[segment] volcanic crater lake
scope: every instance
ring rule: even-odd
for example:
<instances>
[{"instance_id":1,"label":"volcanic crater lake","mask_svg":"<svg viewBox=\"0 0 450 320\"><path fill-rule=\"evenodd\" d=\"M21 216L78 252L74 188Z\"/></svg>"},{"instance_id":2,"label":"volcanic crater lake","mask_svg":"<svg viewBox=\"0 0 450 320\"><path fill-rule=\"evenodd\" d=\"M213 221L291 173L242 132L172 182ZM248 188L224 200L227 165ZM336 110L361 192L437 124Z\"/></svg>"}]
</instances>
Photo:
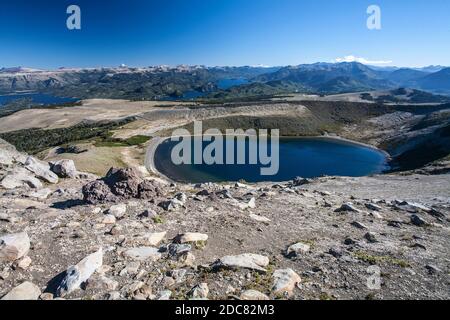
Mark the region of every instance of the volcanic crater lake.
<instances>
[{"instance_id":1,"label":"volcanic crater lake","mask_svg":"<svg viewBox=\"0 0 450 320\"><path fill-rule=\"evenodd\" d=\"M380 150L344 140L319 137L321 138L280 138L279 149L279 171L275 175L269 176L261 175L260 169L269 166L260 164L252 165L246 160L246 164L224 164L194 164L193 157L190 164L175 165L171 160L172 149L179 143L168 139L161 143L157 148L154 155L154 165L157 170L174 181L191 183L239 181L256 182L270 181L275 182L287 181L299 176L306 178L313 178L323 176L345 176L356 177L382 173L389 169L388 162L388 155ZM252 148L250 144L256 142L246 139L245 143L246 147L247 160L248 160L248 151ZM207 145L211 142L203 142L203 150ZM270 139L268 148L270 157L271 148ZM224 143L224 156L226 153L226 143ZM194 141L192 141L192 150L194 150ZM235 145L235 156L237 154Z\"/></svg>"}]
</instances>

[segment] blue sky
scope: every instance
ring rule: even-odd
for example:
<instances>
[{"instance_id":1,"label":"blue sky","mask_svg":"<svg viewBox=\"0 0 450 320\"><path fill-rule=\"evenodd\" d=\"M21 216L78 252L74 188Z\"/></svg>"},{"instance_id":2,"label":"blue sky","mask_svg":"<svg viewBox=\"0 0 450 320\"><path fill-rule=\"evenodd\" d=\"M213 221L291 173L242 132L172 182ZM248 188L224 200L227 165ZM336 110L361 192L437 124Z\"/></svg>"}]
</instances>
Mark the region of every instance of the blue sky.
<instances>
[{"instance_id":1,"label":"blue sky","mask_svg":"<svg viewBox=\"0 0 450 320\"><path fill-rule=\"evenodd\" d=\"M450 65L450 1L446 0L210 0L107 0L46 0L32 1L14 0L0 3L0 66L23 66L43 68L113 66L123 63L132 66L192 64L217 65L290 65L323 61L330 61L350 55L372 61L392 61L391 65L408 66L421 66L433 64ZM71 4L79 4L82 14L82 30L70 31L66 28L66 8ZM382 12L382 30L368 30L366 26L366 8L372 4L380 5Z\"/></svg>"}]
</instances>

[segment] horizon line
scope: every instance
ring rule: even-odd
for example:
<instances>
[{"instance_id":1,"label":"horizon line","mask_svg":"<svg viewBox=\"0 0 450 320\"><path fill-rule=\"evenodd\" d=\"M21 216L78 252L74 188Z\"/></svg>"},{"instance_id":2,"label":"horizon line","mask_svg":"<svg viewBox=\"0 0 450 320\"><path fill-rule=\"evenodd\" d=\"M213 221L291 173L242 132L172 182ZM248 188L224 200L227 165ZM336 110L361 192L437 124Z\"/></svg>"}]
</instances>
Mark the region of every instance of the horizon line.
<instances>
[{"instance_id":1,"label":"horizon line","mask_svg":"<svg viewBox=\"0 0 450 320\"><path fill-rule=\"evenodd\" d=\"M420 69L430 67L449 67L441 64L428 64L420 66L410 66L388 65L380 65L364 63L356 61L318 61L311 63L305 63L281 65L272 65L258 64L252 65L248 64L240 65L215 65L193 64L170 64L144 65L134 65L120 64L113 66L109 65L97 66L87 66L83 67L69 66L70 67L63 66L52 68L44 68L19 65L11 66L4 66L0 67L0 70L18 68L29 69L39 71L57 71L65 69L96 69L109 68L113 69L126 68L141 68L164 67L174 68L181 67L193 67L216 68L241 68L245 67L256 68L275 68L292 67L304 65L325 64L355 63L370 67L381 68L396 68L400 69L404 68L415 69Z\"/></svg>"}]
</instances>

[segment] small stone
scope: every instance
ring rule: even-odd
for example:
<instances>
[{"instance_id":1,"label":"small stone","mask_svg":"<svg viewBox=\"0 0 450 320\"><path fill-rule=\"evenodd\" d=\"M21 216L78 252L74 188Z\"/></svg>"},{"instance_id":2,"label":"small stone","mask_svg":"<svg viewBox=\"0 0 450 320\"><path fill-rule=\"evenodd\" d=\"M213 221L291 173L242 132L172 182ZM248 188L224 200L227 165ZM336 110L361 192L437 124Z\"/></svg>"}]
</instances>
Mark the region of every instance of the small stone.
<instances>
[{"instance_id":1,"label":"small stone","mask_svg":"<svg viewBox=\"0 0 450 320\"><path fill-rule=\"evenodd\" d=\"M38 300L38 299L41 294L41 290L34 284L30 282L27 281L12 289L9 293L4 296L3 296L1 300Z\"/></svg>"},{"instance_id":2,"label":"small stone","mask_svg":"<svg viewBox=\"0 0 450 320\"><path fill-rule=\"evenodd\" d=\"M275 271L273 275L274 281L274 285L272 289L275 295L291 296L297 284L301 282L300 276L291 269L280 269Z\"/></svg>"},{"instance_id":3,"label":"small stone","mask_svg":"<svg viewBox=\"0 0 450 320\"><path fill-rule=\"evenodd\" d=\"M160 292L157 297L157 300L170 300L170 299L172 295L172 291L168 290L164 290Z\"/></svg>"},{"instance_id":4,"label":"small stone","mask_svg":"<svg viewBox=\"0 0 450 320\"><path fill-rule=\"evenodd\" d=\"M176 242L180 244L189 243L203 242L208 240L208 236L207 234L197 233L184 233L186 234L182 234L178 235L175 239L175 243Z\"/></svg>"},{"instance_id":5,"label":"small stone","mask_svg":"<svg viewBox=\"0 0 450 320\"><path fill-rule=\"evenodd\" d=\"M413 248L421 248L419 249L427 250L426 246L423 245L419 243L414 243L414 244L410 246Z\"/></svg>"},{"instance_id":6,"label":"small stone","mask_svg":"<svg viewBox=\"0 0 450 320\"><path fill-rule=\"evenodd\" d=\"M168 276L167 276L163 278L163 285L165 288L169 288L176 284L176 282L172 277Z\"/></svg>"},{"instance_id":7,"label":"small stone","mask_svg":"<svg viewBox=\"0 0 450 320\"><path fill-rule=\"evenodd\" d=\"M179 193L177 193L174 198L175 199L179 201L184 204L187 200L187 198L186 194L185 194L181 192Z\"/></svg>"},{"instance_id":8,"label":"small stone","mask_svg":"<svg viewBox=\"0 0 450 320\"><path fill-rule=\"evenodd\" d=\"M112 235L118 235L123 231L123 227L118 225L114 225L116 226L113 226L109 232Z\"/></svg>"},{"instance_id":9,"label":"small stone","mask_svg":"<svg viewBox=\"0 0 450 320\"><path fill-rule=\"evenodd\" d=\"M266 268L269 264L269 259L265 256L260 255L256 254L240 254L242 255L229 256L225 256L216 261L212 266L216 268L235 268L239 269L241 268L255 270L259 271L266 272Z\"/></svg>"},{"instance_id":10,"label":"small stone","mask_svg":"<svg viewBox=\"0 0 450 320\"><path fill-rule=\"evenodd\" d=\"M108 224L112 225L116 223L116 218L115 216L111 214L106 214L108 215L105 215L102 221L102 223L108 225Z\"/></svg>"},{"instance_id":11,"label":"small stone","mask_svg":"<svg viewBox=\"0 0 450 320\"><path fill-rule=\"evenodd\" d=\"M160 259L162 255L161 254L157 248L151 247L138 247L140 248L136 248L130 249L124 252L123 255L124 256L131 259L139 261L149 260L148 261L154 262Z\"/></svg>"},{"instance_id":12,"label":"small stone","mask_svg":"<svg viewBox=\"0 0 450 320\"><path fill-rule=\"evenodd\" d=\"M95 207L92 211L93 214L98 214L102 212L102 209L98 207Z\"/></svg>"},{"instance_id":13,"label":"small stone","mask_svg":"<svg viewBox=\"0 0 450 320\"><path fill-rule=\"evenodd\" d=\"M270 300L270 298L266 295L256 290L246 290L241 294L240 299L243 300L257 301Z\"/></svg>"},{"instance_id":14,"label":"small stone","mask_svg":"<svg viewBox=\"0 0 450 320\"><path fill-rule=\"evenodd\" d=\"M114 216L116 217L114 218L120 219L124 216L127 210L127 208L125 204L117 204L119 205L114 205L109 208L108 213Z\"/></svg>"},{"instance_id":15,"label":"small stone","mask_svg":"<svg viewBox=\"0 0 450 320\"><path fill-rule=\"evenodd\" d=\"M168 272L168 275L174 279L177 284L181 283L185 281L185 277L187 273L187 270L185 269L175 269Z\"/></svg>"},{"instance_id":16,"label":"small stone","mask_svg":"<svg viewBox=\"0 0 450 320\"><path fill-rule=\"evenodd\" d=\"M0 262L12 262L17 260L21 258L27 254L30 248L30 240L26 232L21 232L23 233L8 234L0 237Z\"/></svg>"},{"instance_id":17,"label":"small stone","mask_svg":"<svg viewBox=\"0 0 450 320\"><path fill-rule=\"evenodd\" d=\"M168 252L169 256L173 257L177 257L181 255L191 251L192 250L192 246L189 244L177 244L173 243L168 246Z\"/></svg>"},{"instance_id":18,"label":"small stone","mask_svg":"<svg viewBox=\"0 0 450 320\"><path fill-rule=\"evenodd\" d=\"M201 196L206 197L210 195L209 191L205 189L202 190L196 193L196 196Z\"/></svg>"},{"instance_id":19,"label":"small stone","mask_svg":"<svg viewBox=\"0 0 450 320\"><path fill-rule=\"evenodd\" d=\"M14 264L14 268L18 268L24 270L28 269L32 262L31 258L27 256L26 256L21 259L15 262Z\"/></svg>"},{"instance_id":20,"label":"small stone","mask_svg":"<svg viewBox=\"0 0 450 320\"><path fill-rule=\"evenodd\" d=\"M157 212L151 209L148 209L143 212L143 213L138 216L141 218L148 219L152 219L156 217L158 215Z\"/></svg>"},{"instance_id":21,"label":"small stone","mask_svg":"<svg viewBox=\"0 0 450 320\"><path fill-rule=\"evenodd\" d=\"M353 203L349 202L350 203L345 203L341 205L342 206L334 211L337 212L354 212L358 213L361 211L353 206Z\"/></svg>"},{"instance_id":22,"label":"small stone","mask_svg":"<svg viewBox=\"0 0 450 320\"><path fill-rule=\"evenodd\" d=\"M87 234L82 230L76 230L73 234L73 238L78 239L83 239L87 238Z\"/></svg>"},{"instance_id":23,"label":"small stone","mask_svg":"<svg viewBox=\"0 0 450 320\"><path fill-rule=\"evenodd\" d=\"M42 293L39 298L41 300L53 300L54 298L54 297L52 293L45 292L47 293Z\"/></svg>"},{"instance_id":24,"label":"small stone","mask_svg":"<svg viewBox=\"0 0 450 320\"><path fill-rule=\"evenodd\" d=\"M132 276L136 275L139 271L140 266L140 262L136 261L132 261L132 262L127 263L124 268L120 271L119 275L122 276L130 275Z\"/></svg>"},{"instance_id":25,"label":"small stone","mask_svg":"<svg viewBox=\"0 0 450 320\"><path fill-rule=\"evenodd\" d=\"M398 221L389 221L388 224L388 226L395 228L401 228L402 224L402 222Z\"/></svg>"},{"instance_id":26,"label":"small stone","mask_svg":"<svg viewBox=\"0 0 450 320\"><path fill-rule=\"evenodd\" d=\"M312 180L306 178L300 177L296 177L293 181L292 185L297 187L300 186L308 184L312 182Z\"/></svg>"},{"instance_id":27,"label":"small stone","mask_svg":"<svg viewBox=\"0 0 450 320\"><path fill-rule=\"evenodd\" d=\"M10 270L12 270L8 267L5 267L4 269L0 271L0 280L4 280L8 279L8 278L10 275Z\"/></svg>"},{"instance_id":28,"label":"small stone","mask_svg":"<svg viewBox=\"0 0 450 320\"><path fill-rule=\"evenodd\" d=\"M171 200L167 200L169 201L164 201L159 203L158 206L162 208L166 211L172 211L177 209L179 207Z\"/></svg>"},{"instance_id":29,"label":"small stone","mask_svg":"<svg viewBox=\"0 0 450 320\"><path fill-rule=\"evenodd\" d=\"M440 273L443 271L437 267L433 265L427 265L424 267L428 270L429 274L433 275L434 274Z\"/></svg>"},{"instance_id":30,"label":"small stone","mask_svg":"<svg viewBox=\"0 0 450 320\"><path fill-rule=\"evenodd\" d=\"M305 254L310 251L310 245L308 244L303 243L299 242L288 247L286 251L286 256L289 257L296 257L300 255Z\"/></svg>"},{"instance_id":31,"label":"small stone","mask_svg":"<svg viewBox=\"0 0 450 320\"><path fill-rule=\"evenodd\" d=\"M254 220L260 222L267 223L271 222L271 220L265 217L258 215L254 214L250 214L249 217Z\"/></svg>"},{"instance_id":32,"label":"small stone","mask_svg":"<svg viewBox=\"0 0 450 320\"><path fill-rule=\"evenodd\" d=\"M216 193L220 198L225 199L233 199L233 197L229 190L222 190Z\"/></svg>"},{"instance_id":33,"label":"small stone","mask_svg":"<svg viewBox=\"0 0 450 320\"><path fill-rule=\"evenodd\" d=\"M236 292L236 290L233 286L229 285L228 285L226 289L226 294L232 294Z\"/></svg>"},{"instance_id":34,"label":"small stone","mask_svg":"<svg viewBox=\"0 0 450 320\"><path fill-rule=\"evenodd\" d=\"M145 300L149 299L152 295L152 289L149 285L143 284L140 288L133 292L133 294L132 298L135 300Z\"/></svg>"},{"instance_id":35,"label":"small stone","mask_svg":"<svg viewBox=\"0 0 450 320\"><path fill-rule=\"evenodd\" d=\"M411 223L417 226L424 226L428 225L428 222L422 218L417 215L413 214L415 215L411 215Z\"/></svg>"},{"instance_id":36,"label":"small stone","mask_svg":"<svg viewBox=\"0 0 450 320\"><path fill-rule=\"evenodd\" d=\"M248 203L241 203L237 202L237 206L242 210L252 209L256 208L256 200L254 197L250 199Z\"/></svg>"},{"instance_id":37,"label":"small stone","mask_svg":"<svg viewBox=\"0 0 450 320\"><path fill-rule=\"evenodd\" d=\"M367 209L375 211L381 211L382 209L382 207L373 203L366 203L365 205Z\"/></svg>"},{"instance_id":38,"label":"small stone","mask_svg":"<svg viewBox=\"0 0 450 320\"><path fill-rule=\"evenodd\" d=\"M209 293L209 289L207 283L201 283L192 289L190 293L190 296L195 299L205 299L207 298Z\"/></svg>"},{"instance_id":39,"label":"small stone","mask_svg":"<svg viewBox=\"0 0 450 320\"><path fill-rule=\"evenodd\" d=\"M116 291L112 291L107 294L107 300L120 300L121 297L120 292Z\"/></svg>"},{"instance_id":40,"label":"small stone","mask_svg":"<svg viewBox=\"0 0 450 320\"><path fill-rule=\"evenodd\" d=\"M338 258L342 257L343 253L342 250L338 248L333 247L329 249L328 253L332 255L334 257L338 259Z\"/></svg>"},{"instance_id":41,"label":"small stone","mask_svg":"<svg viewBox=\"0 0 450 320\"><path fill-rule=\"evenodd\" d=\"M238 182L236 183L235 184L235 188L239 188L248 189L249 187L249 186L243 183Z\"/></svg>"},{"instance_id":42,"label":"small stone","mask_svg":"<svg viewBox=\"0 0 450 320\"><path fill-rule=\"evenodd\" d=\"M357 244L357 241L351 238L347 238L344 240L344 244L347 245L352 245Z\"/></svg>"},{"instance_id":43,"label":"small stone","mask_svg":"<svg viewBox=\"0 0 450 320\"><path fill-rule=\"evenodd\" d=\"M364 235L366 236L364 236L367 241L371 243L375 243L378 242L377 238L375 233L371 232L369 232Z\"/></svg>"},{"instance_id":44,"label":"small stone","mask_svg":"<svg viewBox=\"0 0 450 320\"><path fill-rule=\"evenodd\" d=\"M105 276L99 275L101 276L91 277L88 281L88 288L90 289L102 291L114 291L118 288L119 284L118 282Z\"/></svg>"},{"instance_id":45,"label":"small stone","mask_svg":"<svg viewBox=\"0 0 450 320\"><path fill-rule=\"evenodd\" d=\"M179 256L178 261L179 262L184 266L189 267L194 267L195 265L195 256L190 252L186 252Z\"/></svg>"},{"instance_id":46,"label":"small stone","mask_svg":"<svg viewBox=\"0 0 450 320\"><path fill-rule=\"evenodd\" d=\"M150 233L146 234L142 237L146 245L151 246L157 246L165 237L167 233L168 232L159 232L155 233Z\"/></svg>"},{"instance_id":47,"label":"small stone","mask_svg":"<svg viewBox=\"0 0 450 320\"><path fill-rule=\"evenodd\" d=\"M359 229L368 229L368 227L361 223L357 221L355 221L351 223L351 225Z\"/></svg>"}]
</instances>

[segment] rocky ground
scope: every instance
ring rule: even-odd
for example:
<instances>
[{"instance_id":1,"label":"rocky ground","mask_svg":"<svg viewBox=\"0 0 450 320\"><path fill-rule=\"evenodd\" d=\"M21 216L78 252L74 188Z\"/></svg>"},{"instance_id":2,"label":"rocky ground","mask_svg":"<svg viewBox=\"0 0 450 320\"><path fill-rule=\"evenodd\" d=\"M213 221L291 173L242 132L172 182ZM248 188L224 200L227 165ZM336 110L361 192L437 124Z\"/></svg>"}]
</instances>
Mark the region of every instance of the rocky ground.
<instances>
[{"instance_id":1,"label":"rocky ground","mask_svg":"<svg viewBox=\"0 0 450 320\"><path fill-rule=\"evenodd\" d=\"M229 184L178 185L142 178L140 171L132 168L112 170L103 178L79 172L71 161L47 163L17 152L12 146L0 140L0 298L5 299L313 299L449 299L449 252L450 174L424 175L417 174L389 175L359 178L325 177L313 180L299 179L281 184L262 183L253 185Z\"/></svg>"}]
</instances>

